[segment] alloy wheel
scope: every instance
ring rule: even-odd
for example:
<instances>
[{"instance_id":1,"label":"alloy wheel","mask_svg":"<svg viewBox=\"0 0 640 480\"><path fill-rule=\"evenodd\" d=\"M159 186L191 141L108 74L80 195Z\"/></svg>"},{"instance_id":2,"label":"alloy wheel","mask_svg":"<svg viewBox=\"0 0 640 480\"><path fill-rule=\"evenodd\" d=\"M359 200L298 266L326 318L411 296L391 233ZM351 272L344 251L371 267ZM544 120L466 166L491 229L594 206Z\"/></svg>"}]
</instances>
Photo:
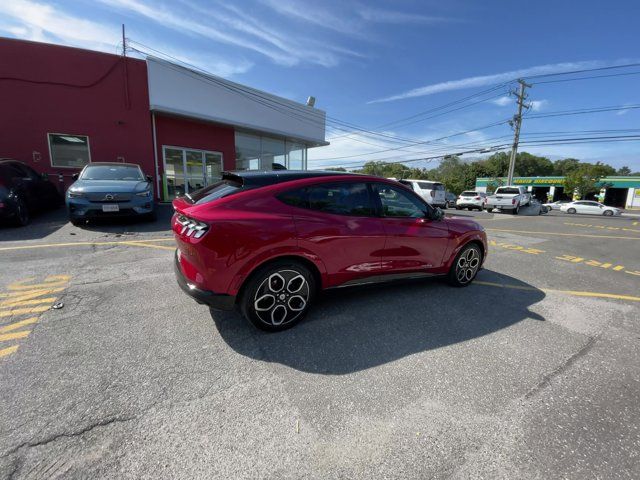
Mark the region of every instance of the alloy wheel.
<instances>
[{"instance_id":1,"label":"alloy wheel","mask_svg":"<svg viewBox=\"0 0 640 480\"><path fill-rule=\"evenodd\" d=\"M271 274L261 282L256 291L253 301L253 307L258 318L267 325L278 327L296 320L305 310L309 302L310 290L309 284L306 279L301 273L294 270L287 270L283 269Z\"/></svg>"},{"instance_id":2,"label":"alloy wheel","mask_svg":"<svg viewBox=\"0 0 640 480\"><path fill-rule=\"evenodd\" d=\"M457 260L455 273L457 281L461 284L469 283L473 279L479 268L481 259L479 251L475 248L472 247L463 252Z\"/></svg>"}]
</instances>

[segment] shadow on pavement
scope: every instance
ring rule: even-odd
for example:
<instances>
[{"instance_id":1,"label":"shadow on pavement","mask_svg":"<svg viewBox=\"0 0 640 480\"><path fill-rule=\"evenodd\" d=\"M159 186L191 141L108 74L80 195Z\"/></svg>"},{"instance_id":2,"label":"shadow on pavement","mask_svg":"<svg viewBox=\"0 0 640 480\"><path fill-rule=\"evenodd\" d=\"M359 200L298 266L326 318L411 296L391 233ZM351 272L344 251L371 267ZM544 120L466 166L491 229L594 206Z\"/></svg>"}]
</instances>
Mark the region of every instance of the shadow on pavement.
<instances>
[{"instance_id":1,"label":"shadow on pavement","mask_svg":"<svg viewBox=\"0 0 640 480\"><path fill-rule=\"evenodd\" d=\"M126 233L168 233L171 229L171 217L173 213L172 205L162 204L157 206L157 220L151 221L139 218L116 217L91 220L87 223L79 226L81 231L121 234ZM59 208L52 211L44 212L34 217L31 223L25 227L0 226L0 241L16 242L26 240L44 239L67 225L74 232L78 231L69 222L66 208Z\"/></svg>"},{"instance_id":2,"label":"shadow on pavement","mask_svg":"<svg viewBox=\"0 0 640 480\"><path fill-rule=\"evenodd\" d=\"M63 227L68 221L66 210L65 208L60 207L55 209L42 212L33 215L31 223L24 227L16 227L10 224L0 223L0 241L12 241L33 240L45 238Z\"/></svg>"},{"instance_id":3,"label":"shadow on pavement","mask_svg":"<svg viewBox=\"0 0 640 480\"><path fill-rule=\"evenodd\" d=\"M94 219L83 225L78 226L81 229L94 232L111 233L142 233L167 232L171 230L171 218L173 214L173 207L169 204L156 205L157 219L153 221L147 220L143 218L129 217L118 217Z\"/></svg>"},{"instance_id":4,"label":"shadow on pavement","mask_svg":"<svg viewBox=\"0 0 640 480\"><path fill-rule=\"evenodd\" d=\"M222 337L232 349L243 355L263 361L279 363L301 371L333 375L340 375L375 367L413 354L462 342L487 335L527 319L545 320L528 308L546 297L543 292L515 278L485 270L480 275L483 280L495 283L515 285L520 289L508 289L479 285L473 285L464 289L453 288L438 280L433 280L371 287L354 290L342 290L324 294L305 320L291 329L278 333L267 333L257 330L237 313L211 311L211 315Z\"/></svg>"}]
</instances>

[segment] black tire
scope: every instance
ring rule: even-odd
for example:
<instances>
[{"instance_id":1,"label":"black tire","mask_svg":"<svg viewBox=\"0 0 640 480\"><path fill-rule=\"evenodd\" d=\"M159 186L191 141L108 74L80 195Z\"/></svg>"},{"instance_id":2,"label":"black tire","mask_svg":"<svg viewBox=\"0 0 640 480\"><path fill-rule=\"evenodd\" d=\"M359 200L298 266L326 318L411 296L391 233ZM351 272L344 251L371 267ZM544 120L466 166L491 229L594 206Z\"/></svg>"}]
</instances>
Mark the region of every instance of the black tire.
<instances>
[{"instance_id":1,"label":"black tire","mask_svg":"<svg viewBox=\"0 0 640 480\"><path fill-rule=\"evenodd\" d=\"M482 263L483 254L479 246L475 243L471 243L462 248L456 257L447 276L448 283L456 287L466 287L473 281L479 270Z\"/></svg>"},{"instance_id":2,"label":"black tire","mask_svg":"<svg viewBox=\"0 0 640 480\"><path fill-rule=\"evenodd\" d=\"M16 209L14 221L15 225L20 227L25 226L29 224L31 219L28 208L26 204L22 198L18 196L16 199Z\"/></svg>"},{"instance_id":3,"label":"black tire","mask_svg":"<svg viewBox=\"0 0 640 480\"><path fill-rule=\"evenodd\" d=\"M520 206L518 204L515 209L512 210L513 215L518 215L520 210Z\"/></svg>"},{"instance_id":4,"label":"black tire","mask_svg":"<svg viewBox=\"0 0 640 480\"><path fill-rule=\"evenodd\" d=\"M153 211L147 214L146 215L146 220L150 222L154 222L157 221L158 216L157 215L157 211L154 209Z\"/></svg>"},{"instance_id":5,"label":"black tire","mask_svg":"<svg viewBox=\"0 0 640 480\"><path fill-rule=\"evenodd\" d=\"M85 224L86 222L86 220L77 218L71 218L69 219L71 224L77 227L79 227Z\"/></svg>"},{"instance_id":6,"label":"black tire","mask_svg":"<svg viewBox=\"0 0 640 480\"><path fill-rule=\"evenodd\" d=\"M487 213L491 213L493 209L493 208L486 206L485 208Z\"/></svg>"},{"instance_id":7,"label":"black tire","mask_svg":"<svg viewBox=\"0 0 640 480\"><path fill-rule=\"evenodd\" d=\"M576 213L576 209L574 208L569 208L567 211L568 214L574 214Z\"/></svg>"},{"instance_id":8,"label":"black tire","mask_svg":"<svg viewBox=\"0 0 640 480\"><path fill-rule=\"evenodd\" d=\"M454 208L457 210L461 210L461 207L457 206Z\"/></svg>"},{"instance_id":9,"label":"black tire","mask_svg":"<svg viewBox=\"0 0 640 480\"><path fill-rule=\"evenodd\" d=\"M603 213L604 216L611 216L613 215L613 211L609 210L605 210Z\"/></svg>"},{"instance_id":10,"label":"black tire","mask_svg":"<svg viewBox=\"0 0 640 480\"><path fill-rule=\"evenodd\" d=\"M472 211L474 209L471 207L467 207L468 211Z\"/></svg>"},{"instance_id":11,"label":"black tire","mask_svg":"<svg viewBox=\"0 0 640 480\"><path fill-rule=\"evenodd\" d=\"M263 330L272 332L281 331L292 327L301 321L306 314L315 297L316 291L316 280L311 271L304 265L295 261L277 261L260 268L251 278L242 291L239 302L241 312L246 319L256 327Z\"/></svg>"}]
</instances>

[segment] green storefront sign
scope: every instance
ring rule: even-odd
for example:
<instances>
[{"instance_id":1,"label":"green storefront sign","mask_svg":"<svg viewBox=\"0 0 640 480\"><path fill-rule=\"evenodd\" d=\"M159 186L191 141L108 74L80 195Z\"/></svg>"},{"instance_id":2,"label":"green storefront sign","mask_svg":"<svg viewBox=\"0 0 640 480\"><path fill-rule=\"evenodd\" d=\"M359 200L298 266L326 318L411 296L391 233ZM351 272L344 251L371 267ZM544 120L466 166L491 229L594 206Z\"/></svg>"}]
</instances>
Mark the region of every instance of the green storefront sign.
<instances>
[{"instance_id":1,"label":"green storefront sign","mask_svg":"<svg viewBox=\"0 0 640 480\"><path fill-rule=\"evenodd\" d=\"M565 177L561 176L550 176L548 177L514 177L513 182L514 185L541 187L560 187L564 186ZM601 179L601 186L616 188L640 188L640 176L611 176ZM485 187L490 185L497 186L506 184L507 177L487 178L476 178L476 187Z\"/></svg>"}]
</instances>

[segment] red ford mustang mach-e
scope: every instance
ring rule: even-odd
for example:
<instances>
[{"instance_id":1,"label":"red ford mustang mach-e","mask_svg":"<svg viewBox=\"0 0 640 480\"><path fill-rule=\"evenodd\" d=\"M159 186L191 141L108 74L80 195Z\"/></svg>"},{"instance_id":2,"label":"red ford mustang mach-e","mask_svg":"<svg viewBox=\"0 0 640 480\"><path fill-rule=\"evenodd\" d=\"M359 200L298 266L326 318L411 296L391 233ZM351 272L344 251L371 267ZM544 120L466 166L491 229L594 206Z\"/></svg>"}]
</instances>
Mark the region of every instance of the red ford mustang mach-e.
<instances>
[{"instance_id":1,"label":"red ford mustang mach-e","mask_svg":"<svg viewBox=\"0 0 640 480\"><path fill-rule=\"evenodd\" d=\"M237 305L245 317L258 328L274 331L291 327L302 319L319 291L332 288L409 278L445 276L453 286L464 287L474 279L487 254L486 234L480 225L469 219L444 217L440 209L434 209L412 191L397 182L371 176L331 172L291 171L257 172L256 171L224 173L220 182L174 200L172 226L178 246L175 258L175 271L180 287L199 302L216 309L231 310Z\"/></svg>"}]
</instances>

